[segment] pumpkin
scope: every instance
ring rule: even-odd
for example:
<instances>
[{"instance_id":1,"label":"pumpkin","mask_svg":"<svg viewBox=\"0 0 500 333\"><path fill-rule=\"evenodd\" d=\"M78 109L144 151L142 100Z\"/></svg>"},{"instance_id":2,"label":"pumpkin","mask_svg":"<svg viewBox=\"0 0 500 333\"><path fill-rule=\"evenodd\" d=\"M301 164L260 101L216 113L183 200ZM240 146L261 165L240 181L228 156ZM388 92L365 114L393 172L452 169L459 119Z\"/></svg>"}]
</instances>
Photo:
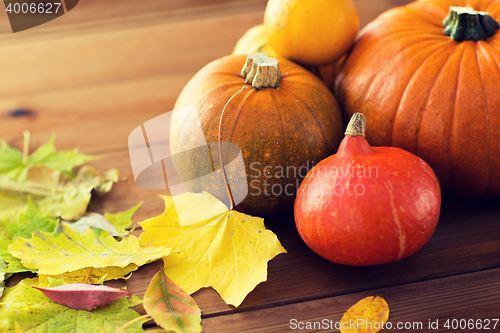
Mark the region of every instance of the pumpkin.
<instances>
[{"instance_id":1,"label":"pumpkin","mask_svg":"<svg viewBox=\"0 0 500 333\"><path fill-rule=\"evenodd\" d=\"M342 138L343 123L340 110L334 96L318 78L303 68L284 58L269 58L264 54L253 54L248 57L244 55L230 55L214 61L204 67L190 80L178 97L171 120L170 145L174 166L182 179L188 180L190 189L196 192L207 191L224 201L229 188L248 189L246 197L235 207L238 211L253 215L267 216L291 210L299 184L310 168L322 159L334 153ZM207 165L195 150L190 149L201 124L204 135L203 141L210 143L219 141L232 144L223 146L220 155L209 146L208 156L222 156L223 163L233 160L239 153L230 147L240 147L246 176L239 177L233 172L227 172L225 179L214 173L209 175L210 171L220 168L215 157L211 157L213 165ZM181 111L188 105L195 105L200 123L193 121L192 114Z\"/></svg>"},{"instance_id":2,"label":"pumpkin","mask_svg":"<svg viewBox=\"0 0 500 333\"><path fill-rule=\"evenodd\" d=\"M243 54L260 53L264 53L271 57L274 57L278 56L274 50L273 51L268 42L265 30L265 26L261 23L252 27L244 33L244 35L239 38L233 50L232 54Z\"/></svg>"},{"instance_id":3,"label":"pumpkin","mask_svg":"<svg viewBox=\"0 0 500 333\"><path fill-rule=\"evenodd\" d=\"M419 156L427 162L437 174L444 192L463 195L500 194L500 71L500 34L497 30L500 17L500 2L484 0L423 0L390 10L377 18L361 31L354 46L336 79L335 94L346 116L361 112L366 116L368 124L366 138L372 145L400 147Z\"/></svg>"},{"instance_id":4,"label":"pumpkin","mask_svg":"<svg viewBox=\"0 0 500 333\"><path fill-rule=\"evenodd\" d=\"M313 251L330 261L346 265L361 266L383 264L403 259L415 253L425 245L435 230L440 215L441 196L439 183L432 169L420 158L402 149L393 147L370 147L364 136L366 120L362 113L355 113L346 129L346 134L336 154L318 163L308 174L300 186L295 204L294 212L297 230L304 241Z\"/></svg>"},{"instance_id":5,"label":"pumpkin","mask_svg":"<svg viewBox=\"0 0 500 333\"><path fill-rule=\"evenodd\" d=\"M272 49L278 54L286 58L308 66L320 66L332 64L348 51L353 43L359 28L359 19L356 7L352 0L268 0L264 16L264 23L269 43Z\"/></svg>"},{"instance_id":6,"label":"pumpkin","mask_svg":"<svg viewBox=\"0 0 500 333\"><path fill-rule=\"evenodd\" d=\"M264 24L259 24L252 27L244 33L244 34L237 42L233 50L232 54L241 54L258 53L262 52L272 57L278 56L274 50L269 45L266 34ZM335 79L337 73L340 69L342 64L346 57L344 54L339 60L332 64L321 66L303 66L321 79L329 89L333 92Z\"/></svg>"}]
</instances>

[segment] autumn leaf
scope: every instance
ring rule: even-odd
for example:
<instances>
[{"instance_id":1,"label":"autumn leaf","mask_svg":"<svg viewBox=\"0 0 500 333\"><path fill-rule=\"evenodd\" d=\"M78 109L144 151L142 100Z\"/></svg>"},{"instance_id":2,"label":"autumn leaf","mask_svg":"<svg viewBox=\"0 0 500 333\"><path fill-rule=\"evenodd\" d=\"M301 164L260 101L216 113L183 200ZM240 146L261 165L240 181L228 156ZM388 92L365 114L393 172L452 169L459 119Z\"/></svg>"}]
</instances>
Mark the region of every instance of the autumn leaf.
<instances>
[{"instance_id":1,"label":"autumn leaf","mask_svg":"<svg viewBox=\"0 0 500 333\"><path fill-rule=\"evenodd\" d=\"M267 279L267 262L280 253L286 252L279 242L275 234L265 228L263 219L243 214L233 210L229 211L225 205L208 193L204 192L202 194L186 193L175 197L161 196L165 202L165 212L161 215L140 223L144 231L139 238L142 245L167 246L176 254L163 259L165 274L177 285L190 295L203 287L213 287L228 304L238 306L257 285Z\"/></svg>"},{"instance_id":2,"label":"autumn leaf","mask_svg":"<svg viewBox=\"0 0 500 333\"><path fill-rule=\"evenodd\" d=\"M57 275L85 268L104 268L109 266L124 267L132 263L141 266L166 256L171 252L169 247L156 248L152 246L140 247L138 239L134 236L128 236L118 241L107 232L97 229L90 229L83 235L62 224L54 234L35 230L30 240L20 237L8 247L9 252L14 256L21 259L22 264L29 269L38 269L38 274L51 275Z\"/></svg>"},{"instance_id":3,"label":"autumn leaf","mask_svg":"<svg viewBox=\"0 0 500 333\"><path fill-rule=\"evenodd\" d=\"M347 311L341 319L340 331L343 333L375 333L380 331L387 322L389 315L389 308L387 303L381 296L370 296L361 300L350 308Z\"/></svg>"},{"instance_id":4,"label":"autumn leaf","mask_svg":"<svg viewBox=\"0 0 500 333\"><path fill-rule=\"evenodd\" d=\"M15 332L15 322L17 322L25 333L39 332L60 333L114 332L129 321L139 317L138 313L128 308L141 303L140 299L134 296L130 298L124 297L117 300L104 307L98 308L90 312L83 310L75 310L56 303L37 290L31 287L52 287L63 285L63 281L51 279L49 285L40 285L37 278L23 280L14 287L6 289L4 294L0 301L0 332ZM138 321L126 328L123 332L137 333L142 331L142 324L146 319Z\"/></svg>"},{"instance_id":5,"label":"autumn leaf","mask_svg":"<svg viewBox=\"0 0 500 333\"><path fill-rule=\"evenodd\" d=\"M21 328L19 324L16 322L15 323L15 333L24 333Z\"/></svg>"},{"instance_id":6,"label":"autumn leaf","mask_svg":"<svg viewBox=\"0 0 500 333\"><path fill-rule=\"evenodd\" d=\"M28 197L27 202L27 209L25 212L20 214L18 222L14 223L10 222L6 222L5 224L13 240L17 239L19 237L30 238L33 231L37 230L49 232L54 232L58 224L58 220L51 218L48 214L41 211L34 205L30 197Z\"/></svg>"},{"instance_id":7,"label":"autumn leaf","mask_svg":"<svg viewBox=\"0 0 500 333\"><path fill-rule=\"evenodd\" d=\"M1 141L0 152L0 174L19 182L24 182L29 169L38 166L44 166L61 172L69 177L74 177L72 169L89 161L97 159L97 157L78 153L78 149L67 150L58 152L54 146L55 136L52 136L50 140L40 147L23 161L23 152L9 146L6 141Z\"/></svg>"},{"instance_id":8,"label":"autumn leaf","mask_svg":"<svg viewBox=\"0 0 500 333\"><path fill-rule=\"evenodd\" d=\"M0 299L4 291L5 285L6 273L4 273L0 272ZM6 269L7 267L6 263L1 259L0 260L0 269Z\"/></svg>"},{"instance_id":9,"label":"autumn leaf","mask_svg":"<svg viewBox=\"0 0 500 333\"><path fill-rule=\"evenodd\" d=\"M4 261L7 267L5 268L0 267L0 273L18 273L22 272L33 271L23 266L20 259L13 257L11 253L8 250L8 245L12 244L12 240L4 240L0 242L0 260Z\"/></svg>"},{"instance_id":10,"label":"autumn leaf","mask_svg":"<svg viewBox=\"0 0 500 333\"><path fill-rule=\"evenodd\" d=\"M169 332L182 333L202 332L201 321L201 312L194 299L187 294L180 288L174 284L165 275L162 270L155 275L149 285L144 296L143 303L144 308L149 315L151 315L157 324Z\"/></svg>"},{"instance_id":11,"label":"autumn leaf","mask_svg":"<svg viewBox=\"0 0 500 333\"><path fill-rule=\"evenodd\" d=\"M0 241L11 240L12 238L8 230L8 229L5 224L1 219L0 221Z\"/></svg>"},{"instance_id":12,"label":"autumn leaf","mask_svg":"<svg viewBox=\"0 0 500 333\"><path fill-rule=\"evenodd\" d=\"M133 296L131 292L127 290L101 285L97 285L82 283L76 283L72 284L68 284L52 287L32 287L39 290L46 296L57 303L76 310L83 310L90 311L98 307L104 306L122 297L129 296L127 297Z\"/></svg>"},{"instance_id":13,"label":"autumn leaf","mask_svg":"<svg viewBox=\"0 0 500 333\"><path fill-rule=\"evenodd\" d=\"M87 267L57 275L52 275L38 274L41 283L46 283L48 278L61 279L68 283L80 283L101 284L105 281L121 279L128 279L133 271L135 271L140 267L132 263L124 267L110 266L103 267L101 268Z\"/></svg>"},{"instance_id":14,"label":"autumn leaf","mask_svg":"<svg viewBox=\"0 0 500 333\"><path fill-rule=\"evenodd\" d=\"M119 233L113 225L102 215L98 213L90 212L91 213L86 213L77 221L72 223L65 221L61 222L69 227L73 230L77 231L83 234L90 228L96 228L107 231L111 236L124 236L129 233Z\"/></svg>"},{"instance_id":15,"label":"autumn leaf","mask_svg":"<svg viewBox=\"0 0 500 333\"><path fill-rule=\"evenodd\" d=\"M74 179L65 176L59 171L44 167L34 167L27 171L26 182L22 183L0 176L0 218L13 223L17 222L19 215L27 210L27 199L30 195L34 203L41 211L50 213L51 217L60 217L65 220L77 220L86 212L91 196L92 189L101 195L110 191L113 184L119 180L119 172L113 168L101 175L95 168L85 165L80 168Z\"/></svg>"},{"instance_id":16,"label":"autumn leaf","mask_svg":"<svg viewBox=\"0 0 500 333\"><path fill-rule=\"evenodd\" d=\"M108 231L113 236L124 236L128 234L128 229L133 223L132 218L133 216L142 204L141 202L139 204L126 211L114 214L106 213L103 215L94 212L86 213L76 222L71 222L63 221L63 223L68 225L71 229L76 230L83 234L91 227L97 228Z\"/></svg>"},{"instance_id":17,"label":"autumn leaf","mask_svg":"<svg viewBox=\"0 0 500 333\"><path fill-rule=\"evenodd\" d=\"M12 256L8 251L8 247L12 242L12 238L7 228L4 223L0 219L0 260L4 265L0 265L0 273L14 273L30 271L22 265L19 259Z\"/></svg>"},{"instance_id":18,"label":"autumn leaf","mask_svg":"<svg viewBox=\"0 0 500 333\"><path fill-rule=\"evenodd\" d=\"M140 203L133 207L125 211L113 214L106 212L104 213L104 217L114 226L119 233L126 233L128 228L129 229L133 223L132 219L138 209L142 206L142 201Z\"/></svg>"},{"instance_id":19,"label":"autumn leaf","mask_svg":"<svg viewBox=\"0 0 500 333\"><path fill-rule=\"evenodd\" d=\"M5 228L0 237L0 259L6 262L6 267L0 267L0 272L16 273L19 272L30 271L22 265L19 259L12 256L8 251L8 246L18 237L30 238L33 231L38 230L49 232L53 232L56 228L58 224L58 221L53 219L47 214L42 212L35 207L30 197L28 197L27 205L27 209L25 213L20 214L18 222L14 223L10 222L0 223L0 229Z\"/></svg>"}]
</instances>

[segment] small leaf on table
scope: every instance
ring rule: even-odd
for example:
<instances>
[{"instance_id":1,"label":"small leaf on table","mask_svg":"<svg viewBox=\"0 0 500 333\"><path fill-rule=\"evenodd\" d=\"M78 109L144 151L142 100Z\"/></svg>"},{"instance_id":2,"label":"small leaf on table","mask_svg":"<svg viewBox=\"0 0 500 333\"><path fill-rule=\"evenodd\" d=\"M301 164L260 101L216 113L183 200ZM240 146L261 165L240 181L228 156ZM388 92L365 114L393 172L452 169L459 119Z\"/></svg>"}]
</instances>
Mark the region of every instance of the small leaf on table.
<instances>
[{"instance_id":1,"label":"small leaf on table","mask_svg":"<svg viewBox=\"0 0 500 333\"><path fill-rule=\"evenodd\" d=\"M90 311L98 307L104 306L119 298L133 295L130 291L118 288L111 287L103 285L97 285L81 283L76 283L44 288L34 286L32 287L39 290L48 297L57 303L76 310L83 310Z\"/></svg>"},{"instance_id":2,"label":"small leaf on table","mask_svg":"<svg viewBox=\"0 0 500 333\"><path fill-rule=\"evenodd\" d=\"M374 333L378 332L383 328L389 317L389 308L387 303L381 296L371 296L363 299L348 309L342 318L340 331L343 333Z\"/></svg>"},{"instance_id":3,"label":"small leaf on table","mask_svg":"<svg viewBox=\"0 0 500 333\"><path fill-rule=\"evenodd\" d=\"M164 259L164 269L167 276L187 293L191 294L204 287L213 287L228 304L238 306L257 285L267 279L267 262L277 255L286 251L281 245L275 234L265 228L262 218L254 217L231 210L206 191L200 194L188 193L175 196L161 196L165 202L165 210L163 214L140 223L144 231L139 238L142 245L166 246L176 253ZM188 207L192 207L194 212L190 212ZM176 208L179 207L179 215Z\"/></svg>"},{"instance_id":4,"label":"small leaf on table","mask_svg":"<svg viewBox=\"0 0 500 333\"><path fill-rule=\"evenodd\" d=\"M182 333L202 332L201 321L201 312L194 299L187 294L180 288L174 284L165 275L162 270L155 275L149 285L144 296L143 305L147 313L154 319L157 324L169 332Z\"/></svg>"}]
</instances>

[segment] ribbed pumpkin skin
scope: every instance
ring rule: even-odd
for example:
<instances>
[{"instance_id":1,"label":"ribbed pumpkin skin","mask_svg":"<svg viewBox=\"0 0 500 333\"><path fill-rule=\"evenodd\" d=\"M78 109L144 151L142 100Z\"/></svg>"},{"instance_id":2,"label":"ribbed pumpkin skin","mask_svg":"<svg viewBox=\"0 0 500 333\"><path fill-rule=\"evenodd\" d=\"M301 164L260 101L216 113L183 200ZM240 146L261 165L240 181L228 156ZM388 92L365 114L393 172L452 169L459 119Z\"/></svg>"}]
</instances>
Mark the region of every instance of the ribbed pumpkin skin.
<instances>
[{"instance_id":1,"label":"ribbed pumpkin skin","mask_svg":"<svg viewBox=\"0 0 500 333\"><path fill-rule=\"evenodd\" d=\"M221 112L229 98L244 86L248 88L235 96L228 105L222 121L222 142L230 142L236 144L241 148L247 176L249 195L235 208L240 212L261 216L269 216L292 209L296 192L301 180L312 166L336 151L343 136L343 125L341 112L335 99L326 86L314 75L292 62L282 58L278 58L282 76L278 89L270 88L258 90L252 88L240 75L246 59L246 55L230 55L212 62L199 71L184 88L177 100L175 109L194 104L197 108L205 137L207 142L217 142L219 121ZM170 147L173 154L184 150L195 131L193 127L195 123L186 118L182 113L174 111L171 122L171 138ZM184 170L182 175L192 179L207 173L206 166L197 156L180 155L173 160L177 170ZM218 197L223 196L226 190L220 176L198 184L194 181L193 191L210 188L209 192ZM275 193L289 184L293 183L293 195L265 193L264 183L269 191L274 185ZM215 160L213 169L220 168ZM292 187L287 187L288 193L292 192ZM228 152L223 151L223 157Z\"/></svg>"},{"instance_id":2,"label":"ribbed pumpkin skin","mask_svg":"<svg viewBox=\"0 0 500 333\"><path fill-rule=\"evenodd\" d=\"M444 192L466 195L500 194L500 31L485 41L465 41L458 43L443 34L443 21L451 6L469 6L479 11L487 11L495 20L500 21L500 1L458 0L424 0L391 10L381 15L362 30L358 36L355 44L336 80L335 93L347 117L361 111L367 118L367 139L373 146L396 146L416 154L428 163L436 173Z\"/></svg>"}]
</instances>

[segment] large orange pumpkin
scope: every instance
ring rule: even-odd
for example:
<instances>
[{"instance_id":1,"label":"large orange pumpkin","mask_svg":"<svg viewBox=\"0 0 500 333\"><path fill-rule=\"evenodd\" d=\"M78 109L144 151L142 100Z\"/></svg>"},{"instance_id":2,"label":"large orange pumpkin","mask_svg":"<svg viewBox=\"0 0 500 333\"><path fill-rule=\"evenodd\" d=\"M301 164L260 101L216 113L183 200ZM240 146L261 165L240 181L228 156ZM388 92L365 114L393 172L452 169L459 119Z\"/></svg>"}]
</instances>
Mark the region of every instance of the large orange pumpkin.
<instances>
[{"instance_id":1,"label":"large orange pumpkin","mask_svg":"<svg viewBox=\"0 0 500 333\"><path fill-rule=\"evenodd\" d=\"M333 95L318 77L296 64L283 58L278 58L278 74L275 68L257 68L257 79L269 79L269 87L256 87L256 81L246 84L246 78L239 74L246 65L247 55L230 55L210 63L198 72L184 88L177 100L171 122L170 144L174 165L183 179L189 180L191 190L197 192L204 190L224 199L227 189L220 174L206 175L213 170L220 169L217 158L211 157L214 161L212 166L208 166L196 153L179 153L188 150L201 126L207 143L218 142L219 136L223 142L230 142L240 147L245 167L246 179L227 179L231 186L243 180L248 182L248 196L235 207L238 211L254 215L266 216L290 210L293 206L295 195L301 180L312 166L336 151L343 135L343 124L340 110ZM195 104L200 122L193 121L192 115L182 112L180 108ZM227 156L234 153L222 147L223 161L233 160L234 156ZM218 155L212 150L208 154L212 156ZM270 59L263 54L259 54L260 58Z\"/></svg>"},{"instance_id":2,"label":"large orange pumpkin","mask_svg":"<svg viewBox=\"0 0 500 333\"><path fill-rule=\"evenodd\" d=\"M444 191L467 195L500 193L500 32L496 31L500 17L500 1L476 0L422 0L386 12L365 27L358 35L354 46L336 80L335 93L348 118L356 112L362 112L368 120L366 137L371 145L400 147L417 155L426 161L436 173ZM475 10L459 8L469 6Z\"/></svg>"}]
</instances>

